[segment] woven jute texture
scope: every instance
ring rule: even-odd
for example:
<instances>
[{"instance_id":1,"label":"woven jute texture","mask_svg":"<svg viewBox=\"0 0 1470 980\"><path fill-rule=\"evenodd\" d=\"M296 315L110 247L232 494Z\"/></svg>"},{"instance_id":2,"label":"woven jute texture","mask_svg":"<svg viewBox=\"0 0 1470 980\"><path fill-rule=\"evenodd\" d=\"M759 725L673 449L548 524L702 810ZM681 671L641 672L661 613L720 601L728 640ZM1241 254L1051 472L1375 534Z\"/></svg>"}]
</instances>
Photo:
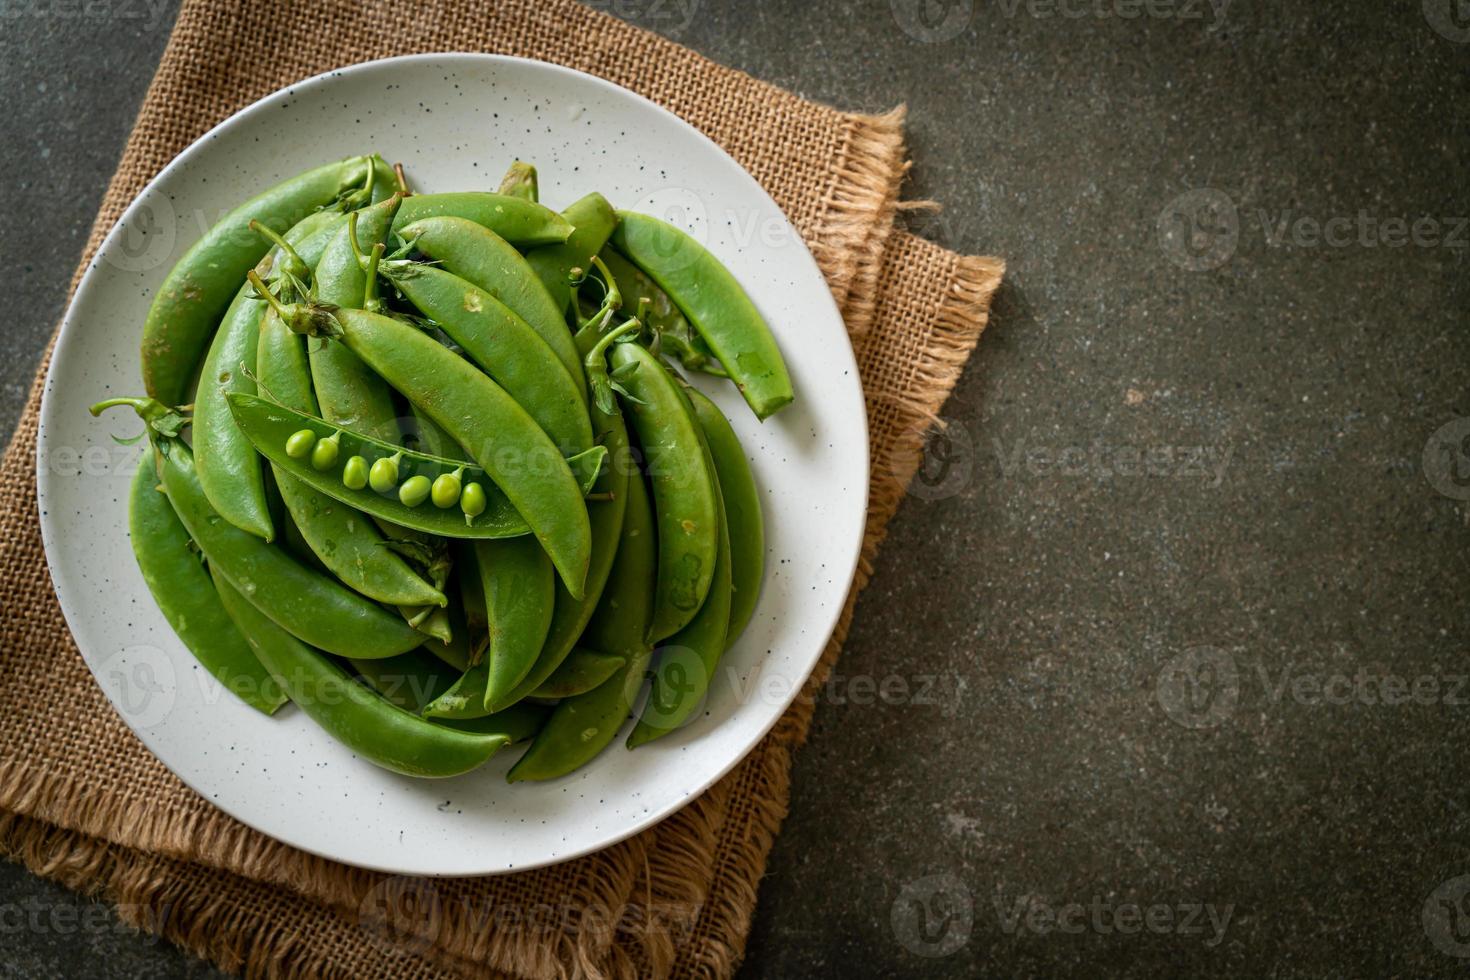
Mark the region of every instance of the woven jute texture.
<instances>
[{"instance_id":1,"label":"woven jute texture","mask_svg":"<svg viewBox=\"0 0 1470 980\"><path fill-rule=\"evenodd\" d=\"M729 976L740 961L769 851L786 810L791 759L809 727L816 694L836 657L885 528L918 464L924 437L978 339L1003 268L994 260L959 256L893 228L905 165L901 113L860 117L809 103L568 0L506 0L486 5L267 4L198 0L185 5L94 227L86 259L141 187L194 138L248 102L302 77L366 60L414 52L466 50L536 57L600 75L663 104L720 143L767 188L810 245L840 304L855 346L867 397L873 467L867 529L856 585L815 676L791 710L751 755L712 789L651 830L597 854L546 869L495 878L427 881L383 876L306 855L243 827L195 795L154 759L120 722L88 673L66 628L45 567L37 520L34 474L40 376L0 468L0 744L0 850L39 873L116 904L123 918L233 970L254 976L394 977L509 976Z\"/></svg>"}]
</instances>

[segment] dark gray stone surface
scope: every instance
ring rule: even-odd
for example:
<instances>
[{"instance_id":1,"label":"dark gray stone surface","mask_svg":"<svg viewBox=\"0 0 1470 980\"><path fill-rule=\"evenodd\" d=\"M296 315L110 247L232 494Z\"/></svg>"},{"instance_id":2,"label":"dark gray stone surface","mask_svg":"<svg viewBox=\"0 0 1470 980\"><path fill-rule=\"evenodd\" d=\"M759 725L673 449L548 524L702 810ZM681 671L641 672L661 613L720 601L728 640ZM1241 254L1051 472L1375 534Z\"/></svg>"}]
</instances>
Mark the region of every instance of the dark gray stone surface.
<instances>
[{"instance_id":1,"label":"dark gray stone surface","mask_svg":"<svg viewBox=\"0 0 1470 980\"><path fill-rule=\"evenodd\" d=\"M791 810L764 884L744 975L1453 975L1470 964L1470 876L1466 536L1470 443L1470 399L1469 183L1470 14L1452 0L1258 4L1155 0L901 0L846 3L611 0L601 6L807 97L868 111L909 103L915 196L947 205L918 228L957 250L1004 255L1011 267L989 331L945 412L951 426L893 526L848 647L797 764ZM0 72L11 95L0 156L15 188L0 241L12 295L1 405L14 420L92 215L166 35L166 24L26 15L0 20ZM207 971L170 949L98 926L81 935L0 920L4 976L195 976ZM80 902L10 866L0 866L0 911Z\"/></svg>"}]
</instances>

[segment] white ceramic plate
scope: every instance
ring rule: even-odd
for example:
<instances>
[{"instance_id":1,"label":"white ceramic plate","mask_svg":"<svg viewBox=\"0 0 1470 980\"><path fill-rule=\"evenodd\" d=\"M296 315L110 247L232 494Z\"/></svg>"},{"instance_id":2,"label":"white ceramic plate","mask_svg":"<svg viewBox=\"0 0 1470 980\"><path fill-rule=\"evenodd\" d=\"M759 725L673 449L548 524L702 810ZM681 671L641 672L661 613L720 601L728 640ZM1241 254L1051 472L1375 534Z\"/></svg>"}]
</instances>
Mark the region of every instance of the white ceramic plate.
<instances>
[{"instance_id":1,"label":"white ceramic plate","mask_svg":"<svg viewBox=\"0 0 1470 980\"><path fill-rule=\"evenodd\" d=\"M698 132L658 106L600 79L546 64L492 56L449 54L390 59L322 75L272 95L235 115L188 148L154 180L107 237L69 309L49 373L40 420L38 476L43 539L62 609L88 664L121 716L154 754L197 792L246 824L296 847L349 864L405 874L463 875L508 872L566 860L608 846L668 816L734 766L775 723L815 664L839 613L855 569L865 513L868 463L864 406L855 362L840 316L814 261L775 203L733 160ZM353 756L292 707L269 720L233 698L196 664L153 604L132 557L126 528L126 492L140 452L111 438L140 432L140 424L120 411L94 421L86 406L102 397L141 393L138 358L141 326L153 291L185 248L221 213L275 182L328 160L373 151L404 164L417 190L494 189L507 165L517 156L539 166L543 201L558 208L595 189L620 206L659 214L695 233L731 268L773 326L793 374L797 402L762 426L726 382L698 380L736 425L766 502L768 572L750 630L726 656L703 715L675 735L630 753L618 741L582 771L552 783L508 785L503 779L519 748L464 778L428 782L393 775Z\"/></svg>"}]
</instances>

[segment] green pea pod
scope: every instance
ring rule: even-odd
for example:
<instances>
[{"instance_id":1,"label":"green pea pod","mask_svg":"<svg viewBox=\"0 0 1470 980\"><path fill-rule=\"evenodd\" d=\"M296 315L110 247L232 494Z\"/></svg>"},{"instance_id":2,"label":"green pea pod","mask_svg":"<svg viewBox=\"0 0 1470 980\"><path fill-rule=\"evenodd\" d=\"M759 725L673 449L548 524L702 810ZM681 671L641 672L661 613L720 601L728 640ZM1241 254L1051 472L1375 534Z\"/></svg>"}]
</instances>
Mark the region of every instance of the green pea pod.
<instances>
[{"instance_id":1,"label":"green pea pod","mask_svg":"<svg viewBox=\"0 0 1470 980\"><path fill-rule=\"evenodd\" d=\"M547 556L532 538L520 538L497 541L477 541L472 544L473 559L465 564L462 580L474 579L475 583L465 585L466 605L482 601L489 641L484 657L468 669L449 690L425 709L426 716L460 718L490 714L490 706L516 686L535 664L547 636L555 601L555 579Z\"/></svg>"},{"instance_id":2,"label":"green pea pod","mask_svg":"<svg viewBox=\"0 0 1470 980\"><path fill-rule=\"evenodd\" d=\"M255 394L253 375L261 319L267 307L248 283L241 287L224 315L206 355L196 396L192 430L200 479L210 502L230 522L270 542L274 537L274 527L268 510L263 473L256 451L238 429L225 397L231 390ZM319 254L330 232L345 216L336 212L318 212L297 223L283 238L304 262L311 263L313 255ZM257 274L268 276L274 264L285 257L278 246L257 265Z\"/></svg>"},{"instance_id":3,"label":"green pea pod","mask_svg":"<svg viewBox=\"0 0 1470 980\"><path fill-rule=\"evenodd\" d=\"M388 547L378 529L363 513L316 489L312 482L301 479L299 474L308 468L313 472L337 471L347 463L341 452L341 437L334 432L322 438L313 433L312 444L326 445L335 439L336 457L331 466L322 469L317 458L292 459L293 467L270 463L285 505L310 548L335 575L353 589L370 598L393 605L447 605L446 596L416 573L400 555ZM262 320L257 366L260 386L297 412L311 412L316 408L304 339L290 331L273 308ZM239 429L249 438L242 424Z\"/></svg>"},{"instance_id":4,"label":"green pea pod","mask_svg":"<svg viewBox=\"0 0 1470 980\"><path fill-rule=\"evenodd\" d=\"M465 542L456 549L459 557L457 564L461 571L460 580L462 601L467 622L471 629L479 631L488 631L488 612L482 577L479 571L477 553L470 543Z\"/></svg>"},{"instance_id":5,"label":"green pea pod","mask_svg":"<svg viewBox=\"0 0 1470 980\"><path fill-rule=\"evenodd\" d=\"M460 217L486 227L507 241L525 247L565 242L573 230L572 224L564 217L539 204L519 197L487 192L456 192L450 193L413 195L405 199L393 226L395 230L425 218L441 216Z\"/></svg>"},{"instance_id":6,"label":"green pea pod","mask_svg":"<svg viewBox=\"0 0 1470 980\"><path fill-rule=\"evenodd\" d=\"M758 418L764 420L795 399L790 377L775 339L753 302L726 268L695 239L671 225L645 215L620 210L618 225L612 236L613 245L658 284L681 309L731 377Z\"/></svg>"},{"instance_id":7,"label":"green pea pod","mask_svg":"<svg viewBox=\"0 0 1470 980\"><path fill-rule=\"evenodd\" d=\"M206 568L166 495L159 488L151 444L132 484L129 508L129 528L132 545L143 577L160 610L193 656L225 687L242 700L266 714L273 714L287 700L284 692L258 660L220 602Z\"/></svg>"},{"instance_id":8,"label":"green pea pod","mask_svg":"<svg viewBox=\"0 0 1470 980\"><path fill-rule=\"evenodd\" d=\"M474 539L514 537L530 533L531 528L482 467L475 464L409 450L347 429L340 429L311 414L289 409L259 396L233 394L228 400L241 428L257 450L275 465L318 491L375 518L441 537ZM408 508L395 493L381 494L368 485L356 490L344 484L342 476L348 460L358 456L368 463L399 457L400 480L413 475L425 475L432 481L443 474L463 471L461 483L482 485L486 500L485 510L468 521L461 508L440 509L430 503ZM339 463L333 470L317 471L309 461L291 458L286 451L287 439L305 429L320 440L338 434ZM597 446L564 462L574 474L579 496L588 492L594 485L609 454L608 447ZM507 454L506 465L514 466L517 461ZM527 466L538 461L526 458Z\"/></svg>"},{"instance_id":9,"label":"green pea pod","mask_svg":"<svg viewBox=\"0 0 1470 980\"><path fill-rule=\"evenodd\" d=\"M309 346L311 374L322 417L335 424L391 441L396 440L398 415L389 386L342 344L317 343ZM320 302L336 306L361 308L367 295L368 277L357 258L350 228L344 226L336 231L315 267L313 293ZM357 212L355 224L358 250L369 251L375 243L385 240L402 198L396 196Z\"/></svg>"},{"instance_id":10,"label":"green pea pod","mask_svg":"<svg viewBox=\"0 0 1470 980\"><path fill-rule=\"evenodd\" d=\"M388 770L415 777L443 778L462 774L480 766L510 740L506 736L473 734L434 725L389 703L328 659L262 615L226 578L216 582L222 600L262 661L298 706L329 735L366 760Z\"/></svg>"},{"instance_id":11,"label":"green pea pod","mask_svg":"<svg viewBox=\"0 0 1470 980\"><path fill-rule=\"evenodd\" d=\"M520 198L534 203L539 200L539 191L537 170L533 165L516 160L507 171L498 190L500 194Z\"/></svg>"},{"instance_id":12,"label":"green pea pod","mask_svg":"<svg viewBox=\"0 0 1470 980\"><path fill-rule=\"evenodd\" d=\"M578 200L565 210L564 217L575 228L564 243L530 250L526 255L527 261L557 305L557 309L566 312L572 302L568 279L574 269L590 270L592 258L600 252L611 236L617 223L617 213L603 196L595 192Z\"/></svg>"},{"instance_id":13,"label":"green pea pod","mask_svg":"<svg viewBox=\"0 0 1470 980\"><path fill-rule=\"evenodd\" d=\"M533 329L553 351L575 383L579 400L582 396L582 373L580 360L567 327L564 313L528 263L514 247L487 229L466 220L452 217L437 217L415 222L402 228L398 233L444 269L490 294Z\"/></svg>"},{"instance_id":14,"label":"green pea pod","mask_svg":"<svg viewBox=\"0 0 1470 980\"><path fill-rule=\"evenodd\" d=\"M570 697L558 704L530 747L508 773L508 781L545 780L561 777L585 765L610 744L633 710L652 654L645 638L652 615L657 556L654 520L651 505L640 475L629 480L627 508L621 538L608 585L582 639L624 657L626 664L602 684L583 694Z\"/></svg>"},{"instance_id":15,"label":"green pea pod","mask_svg":"<svg viewBox=\"0 0 1470 980\"><path fill-rule=\"evenodd\" d=\"M178 438L157 439L163 485L183 525L209 561L212 570L242 590L262 613L304 641L338 655L372 659L396 655L418 646L424 638L391 614L331 579L304 566L282 550L222 520L203 495L188 447ZM153 407L134 405L141 413Z\"/></svg>"},{"instance_id":16,"label":"green pea pod","mask_svg":"<svg viewBox=\"0 0 1470 980\"><path fill-rule=\"evenodd\" d=\"M453 669L432 656L421 651L411 651L400 656L379 660L349 660L360 677L383 698L401 709L416 714L451 687L457 676Z\"/></svg>"},{"instance_id":17,"label":"green pea pod","mask_svg":"<svg viewBox=\"0 0 1470 980\"><path fill-rule=\"evenodd\" d=\"M578 600L559 585L547 639L530 673L498 703L488 706L492 711L499 711L529 696L557 670L576 645L595 609L607 583L617 550L619 537L627 505L630 459L627 431L620 416L603 414L594 407L594 424L598 440L608 448L610 462L593 491L606 499L588 502L593 545L585 595Z\"/></svg>"},{"instance_id":18,"label":"green pea pod","mask_svg":"<svg viewBox=\"0 0 1470 980\"><path fill-rule=\"evenodd\" d=\"M547 700L558 700L579 696L594 689L606 681L628 663L626 658L602 653L579 647L573 650L553 674L532 693L531 698Z\"/></svg>"},{"instance_id":19,"label":"green pea pod","mask_svg":"<svg viewBox=\"0 0 1470 980\"><path fill-rule=\"evenodd\" d=\"M551 710L548 706L522 702L495 714L472 719L436 718L432 722L460 731L484 734L500 734L510 739L513 744L523 742L534 738L545 722Z\"/></svg>"},{"instance_id":20,"label":"green pea pod","mask_svg":"<svg viewBox=\"0 0 1470 980\"><path fill-rule=\"evenodd\" d=\"M569 374L549 345L522 319L492 295L468 281L434 266L410 262L383 263L383 273L412 304L434 321L524 409L565 455L575 454L589 448L592 435L580 379ZM576 353L569 334L563 325L561 333L574 361Z\"/></svg>"},{"instance_id":21,"label":"green pea pod","mask_svg":"<svg viewBox=\"0 0 1470 980\"><path fill-rule=\"evenodd\" d=\"M518 538L475 542L473 546L486 604L489 638L485 661L488 666L487 682L482 697L487 706L497 703L519 683L533 667L547 637L555 602L555 578L549 559L533 538Z\"/></svg>"},{"instance_id":22,"label":"green pea pod","mask_svg":"<svg viewBox=\"0 0 1470 980\"><path fill-rule=\"evenodd\" d=\"M374 523L385 539L385 546L395 549L409 559L435 589L446 594L452 607L454 598L446 588L454 567L446 540L374 518ZM452 644L454 637L450 608L433 604L419 606L400 603L399 612L411 626L443 645Z\"/></svg>"},{"instance_id":23,"label":"green pea pod","mask_svg":"<svg viewBox=\"0 0 1470 980\"><path fill-rule=\"evenodd\" d=\"M697 614L710 589L719 550L720 524L717 487L705 453L701 449L701 433L678 383L653 354L634 342L613 345L609 359L615 369L631 372L621 381L633 397L624 402L644 451L652 489L659 539L658 587L650 639L656 642L681 630Z\"/></svg>"},{"instance_id":24,"label":"green pea pod","mask_svg":"<svg viewBox=\"0 0 1470 980\"><path fill-rule=\"evenodd\" d=\"M576 598L584 596L592 544L588 510L574 474L550 438L502 388L468 362L402 320L363 311L299 308L286 311L286 320L296 332L329 336L343 343L472 454L521 515L547 551L569 593Z\"/></svg>"},{"instance_id":25,"label":"green pea pod","mask_svg":"<svg viewBox=\"0 0 1470 980\"><path fill-rule=\"evenodd\" d=\"M373 171L366 158L357 157L322 166L285 181L231 211L189 248L160 286L144 323L142 346L143 378L148 394L166 405L182 404L212 334L248 271L267 254L271 244L248 228L252 219L281 232L309 213L334 205L368 199Z\"/></svg>"},{"instance_id":26,"label":"green pea pod","mask_svg":"<svg viewBox=\"0 0 1470 980\"><path fill-rule=\"evenodd\" d=\"M459 444L453 439L431 418L415 406L410 403L407 407L412 424L404 426L405 443L420 452L464 462L469 461L469 456Z\"/></svg>"},{"instance_id":27,"label":"green pea pod","mask_svg":"<svg viewBox=\"0 0 1470 980\"><path fill-rule=\"evenodd\" d=\"M764 528L759 494L744 451L730 423L713 402L701 392L691 387L685 390L707 442L720 489L726 523L729 531L732 599L727 644L733 644L743 632L755 610L763 577L765 553Z\"/></svg>"},{"instance_id":28,"label":"green pea pod","mask_svg":"<svg viewBox=\"0 0 1470 980\"><path fill-rule=\"evenodd\" d=\"M630 749L664 736L690 722L703 706L720 659L726 649L731 608L731 544L718 485L716 491L719 521L719 550L708 595L693 619L677 633L661 644L649 696L627 743ZM708 457L709 448L701 432L701 451Z\"/></svg>"}]
</instances>

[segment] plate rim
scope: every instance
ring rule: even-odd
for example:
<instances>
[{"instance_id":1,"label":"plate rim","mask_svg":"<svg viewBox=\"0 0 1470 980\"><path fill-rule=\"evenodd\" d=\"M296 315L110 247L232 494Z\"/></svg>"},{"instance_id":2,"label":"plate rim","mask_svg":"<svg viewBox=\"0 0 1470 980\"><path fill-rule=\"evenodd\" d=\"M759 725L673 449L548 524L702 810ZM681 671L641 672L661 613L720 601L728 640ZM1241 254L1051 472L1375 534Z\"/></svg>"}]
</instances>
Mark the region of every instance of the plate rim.
<instances>
[{"instance_id":1,"label":"plate rim","mask_svg":"<svg viewBox=\"0 0 1470 980\"><path fill-rule=\"evenodd\" d=\"M356 73L410 65L472 62L495 65L523 65L567 75L641 104L729 161L749 187L780 216L820 280L824 306L841 329L844 353L861 410L856 414L861 436L855 449L862 462L860 522L857 535L839 555L849 567L843 583L842 599L817 621L823 625L814 656L784 697L768 699L773 710L744 745L720 765L711 767L694 779L690 790L661 809L655 807L617 830L562 852L509 866L452 873L418 870L404 865L353 860L280 837L214 799L175 768L155 748L147 734L129 722L83 652L58 591L58 604L82 661L123 725L163 767L218 811L272 840L326 860L379 873L447 878L496 876L557 865L605 850L675 815L744 761L771 732L806 688L842 615L860 567L871 492L871 460L866 396L847 324L810 247L785 212L744 166L710 137L672 111L633 90L593 74L539 59L480 52L445 51L417 53L369 60L333 68L287 84L243 106L193 140L148 181L129 202L91 255L60 321L48 361L37 418L36 471L38 523L49 577L55 582L60 561L52 553L60 548L47 517L49 419L60 410L60 396L55 395L57 364L66 358L59 355L80 335L76 312L81 300L95 285L96 266L156 188L188 164L194 154L221 132L238 126L284 96ZM132 595L148 593L135 564Z\"/></svg>"}]
</instances>

